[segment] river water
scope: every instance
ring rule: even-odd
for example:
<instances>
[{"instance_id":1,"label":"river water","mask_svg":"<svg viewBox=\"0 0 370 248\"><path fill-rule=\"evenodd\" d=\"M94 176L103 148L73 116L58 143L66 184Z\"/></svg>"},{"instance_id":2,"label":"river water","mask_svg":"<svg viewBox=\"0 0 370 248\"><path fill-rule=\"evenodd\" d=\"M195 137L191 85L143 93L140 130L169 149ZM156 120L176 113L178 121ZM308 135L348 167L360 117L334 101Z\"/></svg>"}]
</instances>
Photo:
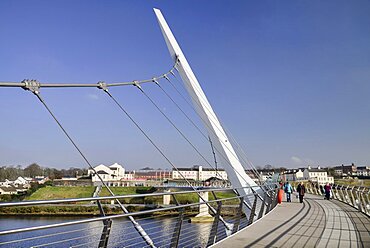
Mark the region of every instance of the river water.
<instances>
[{"instance_id":1,"label":"river water","mask_svg":"<svg viewBox=\"0 0 370 248\"><path fill-rule=\"evenodd\" d=\"M0 235L0 247L83 247L98 247L99 242L103 228L103 223L101 221L89 223L49 229L6 235ZM142 218L138 221L154 242L157 247L169 247L178 218L176 217L167 217L155 218L150 217L146 218ZM110 233L108 247L148 247L128 219L114 219ZM24 217L0 216L0 231L8 230L12 229L52 224L83 219L84 217L33 217L26 216ZM179 247L202 247L206 245L212 225L212 223L190 223L185 219L182 226ZM13 242L20 240L22 242ZM221 233L223 232L221 227Z\"/></svg>"}]
</instances>

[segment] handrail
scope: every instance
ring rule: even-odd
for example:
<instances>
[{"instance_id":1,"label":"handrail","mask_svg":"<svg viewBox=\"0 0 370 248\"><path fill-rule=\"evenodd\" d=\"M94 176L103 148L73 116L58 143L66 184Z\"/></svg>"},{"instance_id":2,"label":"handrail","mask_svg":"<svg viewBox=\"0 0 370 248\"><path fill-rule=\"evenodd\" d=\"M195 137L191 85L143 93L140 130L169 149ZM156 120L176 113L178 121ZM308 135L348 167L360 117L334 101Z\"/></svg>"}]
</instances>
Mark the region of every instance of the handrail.
<instances>
[{"instance_id":1,"label":"handrail","mask_svg":"<svg viewBox=\"0 0 370 248\"><path fill-rule=\"evenodd\" d=\"M368 196L370 192L370 187L363 186L343 185L333 184L331 188L331 192L332 198L349 205L368 216L370 216L370 204ZM316 195L321 194L321 192L317 192L311 189L313 185L309 183L307 185L311 192Z\"/></svg>"}]
</instances>

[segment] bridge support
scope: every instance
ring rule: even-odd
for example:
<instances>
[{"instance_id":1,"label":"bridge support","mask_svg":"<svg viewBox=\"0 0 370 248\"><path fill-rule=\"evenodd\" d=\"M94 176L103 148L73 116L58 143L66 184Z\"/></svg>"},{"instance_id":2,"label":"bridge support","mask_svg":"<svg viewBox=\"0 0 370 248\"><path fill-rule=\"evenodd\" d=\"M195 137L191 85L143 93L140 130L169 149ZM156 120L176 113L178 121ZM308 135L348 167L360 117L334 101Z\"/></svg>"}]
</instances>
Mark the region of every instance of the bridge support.
<instances>
[{"instance_id":1,"label":"bridge support","mask_svg":"<svg viewBox=\"0 0 370 248\"><path fill-rule=\"evenodd\" d=\"M163 205L170 205L171 195L169 194L165 194L167 195L163 195ZM167 189L164 189L164 193L169 193L171 192L170 189L166 190Z\"/></svg>"},{"instance_id":2,"label":"bridge support","mask_svg":"<svg viewBox=\"0 0 370 248\"><path fill-rule=\"evenodd\" d=\"M214 221L214 217L212 217L209 213L209 206L208 208L207 204L200 204L199 207L199 214L194 217L191 218L191 222L195 223L208 222L212 222ZM199 192L200 197L199 198L199 203L208 202L209 196L208 192ZM203 200L204 198L204 202Z\"/></svg>"},{"instance_id":3,"label":"bridge support","mask_svg":"<svg viewBox=\"0 0 370 248\"><path fill-rule=\"evenodd\" d=\"M199 207L199 214L195 217L212 217L209 213L209 207L205 204L200 204ZM202 203L204 202L203 199L207 202L208 202L209 196L208 192L200 192L199 202Z\"/></svg>"},{"instance_id":4,"label":"bridge support","mask_svg":"<svg viewBox=\"0 0 370 248\"><path fill-rule=\"evenodd\" d=\"M178 63L176 67L187 90L191 98L195 108L206 128L215 148L227 162L227 164L224 168L233 187L237 189L239 195L242 196L248 195L253 191L247 186L258 186L246 173L230 141L219 120L213 110L196 77L193 72L176 40L159 9L154 9L158 21L168 49L173 60ZM244 209L245 213L249 213L249 209L245 205ZM260 188L256 187L257 193L261 194ZM250 202L247 196L245 199L250 206Z\"/></svg>"}]
</instances>

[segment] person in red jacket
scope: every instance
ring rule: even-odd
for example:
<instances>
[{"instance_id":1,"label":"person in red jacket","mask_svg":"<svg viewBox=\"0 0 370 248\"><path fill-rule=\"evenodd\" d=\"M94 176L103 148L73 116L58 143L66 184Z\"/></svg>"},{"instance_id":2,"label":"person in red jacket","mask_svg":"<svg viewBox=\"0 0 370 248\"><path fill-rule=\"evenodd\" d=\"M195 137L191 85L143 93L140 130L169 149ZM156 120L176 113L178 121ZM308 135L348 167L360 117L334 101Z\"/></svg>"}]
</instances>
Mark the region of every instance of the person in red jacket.
<instances>
[{"instance_id":1,"label":"person in red jacket","mask_svg":"<svg viewBox=\"0 0 370 248\"><path fill-rule=\"evenodd\" d=\"M328 200L330 200L330 197L331 187L329 183L328 183L324 186L325 194L325 198Z\"/></svg>"}]
</instances>

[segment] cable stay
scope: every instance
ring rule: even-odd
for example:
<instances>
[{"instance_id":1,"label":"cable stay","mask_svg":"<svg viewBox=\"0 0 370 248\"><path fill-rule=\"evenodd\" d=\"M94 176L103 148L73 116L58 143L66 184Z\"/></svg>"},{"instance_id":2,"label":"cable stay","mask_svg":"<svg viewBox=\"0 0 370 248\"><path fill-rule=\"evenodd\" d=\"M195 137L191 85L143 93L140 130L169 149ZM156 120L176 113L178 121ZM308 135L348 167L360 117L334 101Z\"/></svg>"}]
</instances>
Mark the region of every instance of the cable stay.
<instances>
[{"instance_id":1,"label":"cable stay","mask_svg":"<svg viewBox=\"0 0 370 248\"><path fill-rule=\"evenodd\" d=\"M155 103L143 89L140 85L136 85L138 88L149 100L156 108L166 119L177 131L191 146L202 158L216 173L223 181L226 181L216 168L213 167L211 163L207 160L184 134L168 116L159 108L158 104ZM207 141L207 137L191 119L181 108L175 101L161 86L157 80L153 80L160 88L165 94L185 116L197 129L203 136ZM251 209L251 206L244 200L243 199L243 204L249 209ZM229 163L228 165L237 173L238 173ZM234 190L234 193L239 194L238 192ZM174 76L176 75L172 73L173 77ZM262 200L261 196L258 197ZM226 163L227 161L229 160L225 159ZM254 190L252 187L252 191L254 192ZM168 76L166 79L169 80ZM223 156L221 152L220 154L222 156ZM216 165L217 165L217 161L215 160L216 161ZM212 149L213 151L213 147L212 145Z\"/></svg>"},{"instance_id":2,"label":"cable stay","mask_svg":"<svg viewBox=\"0 0 370 248\"><path fill-rule=\"evenodd\" d=\"M177 126L160 108L156 102L144 91L142 87L141 86L140 88L138 84L137 87L142 93L155 107L165 118L176 130L186 141L195 151L206 163L214 169L214 168L212 165L204 156L186 136ZM219 176L225 181L227 180L223 179L221 175ZM157 85L160 85L158 84L160 83L156 82Z\"/></svg>"},{"instance_id":3,"label":"cable stay","mask_svg":"<svg viewBox=\"0 0 370 248\"><path fill-rule=\"evenodd\" d=\"M172 82L169 77L164 77L170 84L175 90L183 99L191 108L198 116L200 118L204 121L203 117L199 115L197 111L195 109L194 105L189 102L186 98L180 91ZM254 173L257 177L257 178L261 178L259 174L253 165L254 164L251 164L249 160L245 161L242 161L246 163L246 164L250 164L251 167ZM184 86L175 75L176 74L172 73L170 74L173 75L178 83L184 88ZM198 102L194 100L193 96L190 95L190 96L197 107L200 107ZM224 142L224 140L220 139L219 140L220 142ZM234 142L236 142L236 140L231 136ZM209 125L205 122L204 124L207 126ZM175 67L176 71L178 71L177 67L176 69ZM214 124L212 120L210 121ZM234 157L238 159L240 158L236 157ZM226 136L223 137L227 138ZM223 126L225 125L223 124L222 124ZM216 127L217 129L219 128L217 127ZM242 165L244 164L243 162ZM193 122L192 120L191 122ZM229 133L228 131L227 133Z\"/></svg>"},{"instance_id":4,"label":"cable stay","mask_svg":"<svg viewBox=\"0 0 370 248\"><path fill-rule=\"evenodd\" d=\"M212 145L212 141L210 137L211 136L208 136L212 151L212 152L214 159L216 174L218 169L218 167L217 169L218 164L217 160L216 155L213 144Z\"/></svg>"},{"instance_id":5,"label":"cable stay","mask_svg":"<svg viewBox=\"0 0 370 248\"><path fill-rule=\"evenodd\" d=\"M203 132L195 123L176 102L168 93L159 83L157 80L156 83L165 94L174 104L180 111L190 122L207 141L208 143L209 139L209 135L208 138ZM169 119L163 111L152 101L152 102L156 107L176 129L192 146L196 151L198 151L183 134L175 125L172 121L169 120ZM222 153L217 150L217 148L212 146L212 150L214 149L213 148L218 152L221 157L223 157L227 165L228 165L232 168L231 169L235 171L235 173L239 174L239 172L235 170L235 168L231 166L230 162L226 159ZM212 169L216 171L216 174L220 176L220 178L224 181L226 181L220 173L211 164L208 160L206 160L201 154L201 156ZM251 209L250 205L245 201L244 200L244 205L249 209ZM168 81L175 87L172 83L170 79L167 77L164 78ZM259 195L259 197L262 201L262 196ZM234 190L234 193L239 194L239 193ZM219 140L223 143L225 141ZM176 77L174 73L172 75ZM254 190L252 187L252 191L254 192ZM195 113L198 113L195 111L194 109ZM179 93L183 96L180 92ZM264 188L263 191L265 191Z\"/></svg>"},{"instance_id":6,"label":"cable stay","mask_svg":"<svg viewBox=\"0 0 370 248\"><path fill-rule=\"evenodd\" d=\"M99 174L91 164L87 158L72 138L68 133L61 123L56 117L41 96L39 89L36 87L31 87L29 88L25 88L30 91L36 96L46 109L47 111L52 117L63 132L67 138L72 144L92 171L95 173L101 182L107 189L112 196L116 196L115 195L108 185L106 184ZM151 239L148 235L140 225L132 216L128 216L131 222L135 228L140 234L141 236L147 244L151 247L156 247ZM128 211L121 203L118 199L115 199L120 207L126 215L127 214L129 213Z\"/></svg>"},{"instance_id":7,"label":"cable stay","mask_svg":"<svg viewBox=\"0 0 370 248\"><path fill-rule=\"evenodd\" d=\"M198 116L200 118L201 118L206 126L209 127L209 130L212 130L204 120L202 116L198 114L198 112L194 109L194 105L192 105L172 82L169 77L165 77L165 78L171 85L176 91L185 101L192 109ZM191 119L181 108L166 91L165 93L166 95L172 99L170 100L174 102L174 103L187 118L203 137L207 140L209 139L206 134L203 133L195 123ZM214 148L218 153L226 162L229 165L234 169L227 160L221 152L215 147ZM260 177L259 174L253 166L252 165L252 170L258 179ZM214 131L211 131L214 135L220 142L224 144L224 140L219 138L215 135ZM239 157L232 154L236 159L240 161L240 162L243 166L244 163L241 163ZM196 101L192 101L199 107L198 102ZM172 74L176 79L179 82L178 78L173 74ZM248 162L242 159L244 162L248 164ZM164 91L163 86L161 89ZM230 149L227 147L226 145L226 149ZM245 166L244 169L246 169Z\"/></svg>"},{"instance_id":8,"label":"cable stay","mask_svg":"<svg viewBox=\"0 0 370 248\"><path fill-rule=\"evenodd\" d=\"M130 120L139 130L154 147L162 156L179 174L190 187L196 192L200 199L202 199L212 212L213 214L217 214L215 209L204 199L196 189L190 182L179 170L169 158L165 154L162 150L153 140L141 127L125 109L114 97L108 90L109 89L103 89L107 94L119 108ZM234 225L227 223L221 216L220 218L221 221L228 230L232 230L233 226Z\"/></svg>"},{"instance_id":9,"label":"cable stay","mask_svg":"<svg viewBox=\"0 0 370 248\"><path fill-rule=\"evenodd\" d=\"M227 129L224 123L219 119L211 108L210 106L204 105L204 108L206 108L211 116L214 118L209 120L217 130L220 131L221 135L226 139L230 139L227 134L231 134ZM257 178L260 178L260 176L253 164L251 164L248 158L247 161L244 161L245 163L250 165L251 168ZM207 100L202 92L202 90L195 87L194 89L198 94L198 95L203 101ZM190 94L193 104L194 102L199 109L203 106L200 106L199 102ZM222 125L224 130L220 130L222 129L214 122L214 120L218 120ZM240 158L231 152L231 153L234 157L240 161ZM233 139L233 142L237 143L237 141L231 135L231 139ZM184 87L182 83L180 82L179 81L177 77L175 77L178 82ZM220 142L221 142L225 144L224 140L220 139L219 138ZM177 60L179 65L180 61L177 57L176 62ZM226 148L230 150L229 146L225 146ZM186 71L187 71L185 67L184 69ZM168 81L168 76L167 78L165 77ZM193 111L197 112L195 109ZM191 104L189 103L191 107L192 105ZM173 73L170 75L174 75ZM240 147L238 143L237 145ZM178 71L178 69L175 70Z\"/></svg>"}]
</instances>

